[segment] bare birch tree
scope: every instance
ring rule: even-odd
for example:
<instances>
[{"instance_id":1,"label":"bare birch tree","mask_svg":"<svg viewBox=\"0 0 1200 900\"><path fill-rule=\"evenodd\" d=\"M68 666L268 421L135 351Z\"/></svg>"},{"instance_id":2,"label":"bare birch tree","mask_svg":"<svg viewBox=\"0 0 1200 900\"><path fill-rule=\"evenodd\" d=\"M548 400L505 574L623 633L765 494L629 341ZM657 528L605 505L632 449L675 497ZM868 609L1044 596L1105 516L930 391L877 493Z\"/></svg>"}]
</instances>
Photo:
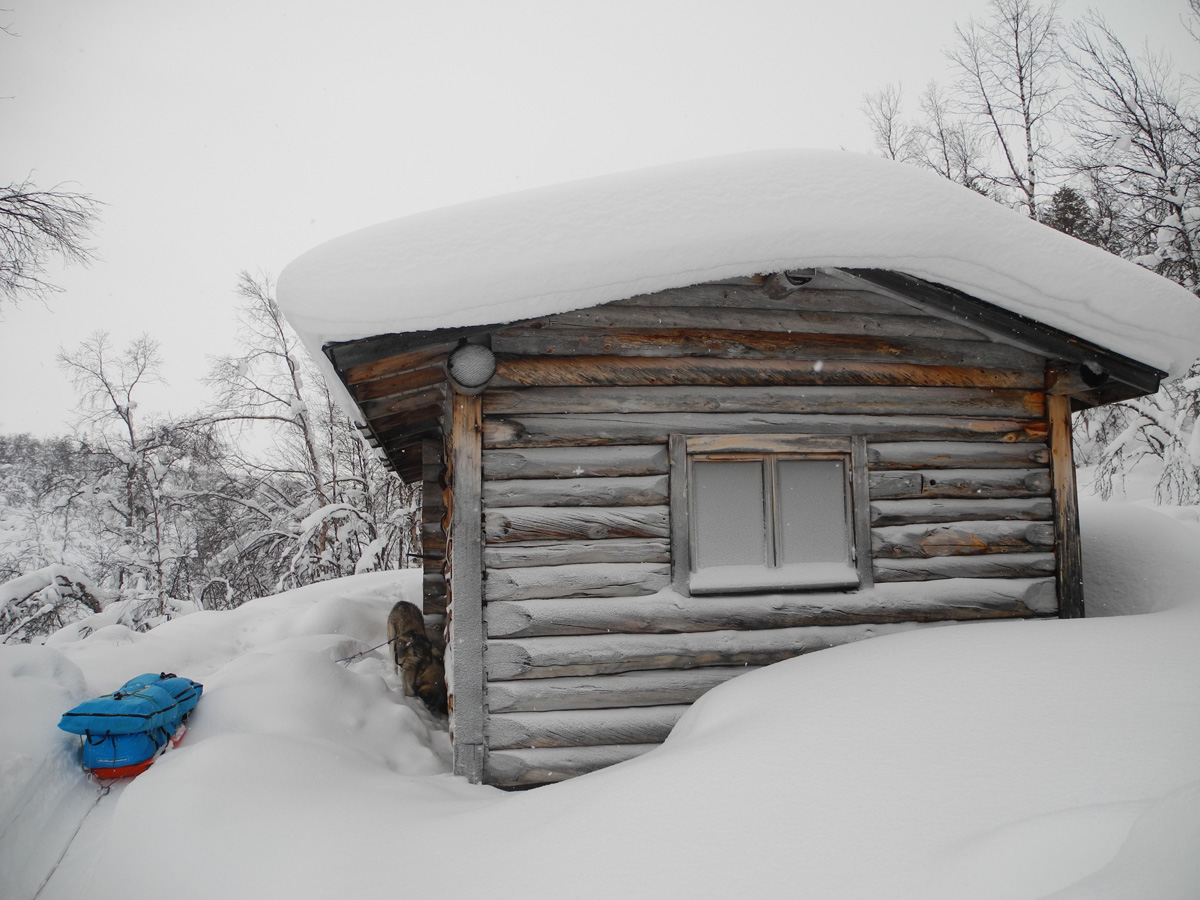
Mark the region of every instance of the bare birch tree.
<instances>
[{"instance_id":1,"label":"bare birch tree","mask_svg":"<svg viewBox=\"0 0 1200 900\"><path fill-rule=\"evenodd\" d=\"M37 189L29 179L0 187L0 301L19 302L23 299L42 298L58 288L47 278L46 269L51 259L56 257L65 263L87 263L93 259L93 250L85 243L96 223L96 201L84 194L58 189L47 191Z\"/></svg>"},{"instance_id":2,"label":"bare birch tree","mask_svg":"<svg viewBox=\"0 0 1200 900\"><path fill-rule=\"evenodd\" d=\"M996 170L984 176L993 184L1013 192L1016 199L1031 217L1037 217L1052 130L1060 105L1062 93L1058 78L1060 60L1058 0L1039 7L1031 0L991 0L991 16L983 22L972 21L955 27L956 43L946 54L958 72L956 87L960 103L967 114L988 133L998 158Z\"/></svg>"},{"instance_id":3,"label":"bare birch tree","mask_svg":"<svg viewBox=\"0 0 1200 900\"><path fill-rule=\"evenodd\" d=\"M231 569L225 577L234 582L252 571L259 582L272 578L276 589L377 568L398 568L406 565L416 493L382 470L335 401L276 304L270 279L242 272L236 289L243 300L241 354L214 359L209 381L218 393L209 420L218 427L237 430L266 426L267 442L260 427L257 439L228 441L229 445L245 444L247 449L230 454L242 492L236 501L244 523L228 555L241 569Z\"/></svg>"}]
</instances>

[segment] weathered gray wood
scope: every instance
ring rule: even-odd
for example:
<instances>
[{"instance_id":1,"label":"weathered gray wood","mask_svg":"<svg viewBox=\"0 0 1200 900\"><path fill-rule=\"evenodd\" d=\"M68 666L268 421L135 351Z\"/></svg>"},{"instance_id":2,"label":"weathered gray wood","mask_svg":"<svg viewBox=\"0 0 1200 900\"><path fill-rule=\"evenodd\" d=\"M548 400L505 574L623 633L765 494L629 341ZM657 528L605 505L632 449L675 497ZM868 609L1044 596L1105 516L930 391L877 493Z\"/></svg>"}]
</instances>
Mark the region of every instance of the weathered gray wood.
<instances>
[{"instance_id":1,"label":"weathered gray wood","mask_svg":"<svg viewBox=\"0 0 1200 900\"><path fill-rule=\"evenodd\" d=\"M372 342L368 340L342 344L334 350L335 365L346 383L358 397L357 389L359 385L419 370L440 368L450 352L457 342L436 342L422 348L411 348L382 355L366 345Z\"/></svg>"},{"instance_id":2,"label":"weathered gray wood","mask_svg":"<svg viewBox=\"0 0 1200 900\"><path fill-rule=\"evenodd\" d=\"M660 538L650 539L628 538L601 540L537 541L493 544L485 546L483 557L485 568L495 569L532 566L556 566L580 563L668 563L671 558L668 541Z\"/></svg>"},{"instance_id":3,"label":"weathered gray wood","mask_svg":"<svg viewBox=\"0 0 1200 900\"><path fill-rule=\"evenodd\" d=\"M567 598L633 596L653 594L670 583L670 567L664 564L640 563L614 563L584 564L498 569L490 572L484 583L484 597L487 602L552 597Z\"/></svg>"},{"instance_id":4,"label":"weathered gray wood","mask_svg":"<svg viewBox=\"0 0 1200 900\"><path fill-rule=\"evenodd\" d=\"M490 638L601 634L665 634L740 630L753 631L802 627L1040 615L1053 612L1054 582L1044 564L1049 554L1007 554L994 557L969 557L916 560L875 561L894 570L907 563L925 563L936 581L906 578L903 583L877 583L870 589L853 592L807 592L683 598L673 590L649 597L589 599L551 599L490 603L484 612ZM1010 570L992 562L1011 555L1015 566ZM949 571L956 563L975 564L975 569L958 565L962 578ZM1029 571L1029 577L1015 578L1018 568ZM942 575L933 574L935 564L943 565ZM994 577L972 577L983 576L990 566Z\"/></svg>"},{"instance_id":5,"label":"weathered gray wood","mask_svg":"<svg viewBox=\"0 0 1200 900\"><path fill-rule=\"evenodd\" d=\"M872 472L868 474L869 495L872 499L896 497L919 497L923 495L923 477L920 472L904 471L893 472L884 470Z\"/></svg>"},{"instance_id":6,"label":"weathered gray wood","mask_svg":"<svg viewBox=\"0 0 1200 900\"><path fill-rule=\"evenodd\" d=\"M815 288L810 285L783 298L772 298L765 293L761 285L701 284L682 288L672 289L613 302L595 309L609 309L620 307L663 307L680 306L775 310L804 310L855 313L877 313L901 315L920 315L924 312L916 305L867 291Z\"/></svg>"},{"instance_id":7,"label":"weathered gray wood","mask_svg":"<svg viewBox=\"0 0 1200 900\"><path fill-rule=\"evenodd\" d=\"M481 408L479 397L455 394L452 401L450 463L453 509L450 525L450 635L451 655L448 687L451 694L451 727L454 740L454 771L476 784L481 780L484 754L484 669L482 655L484 640L482 605L482 542L480 512L481 480L481 451L480 436Z\"/></svg>"},{"instance_id":8,"label":"weathered gray wood","mask_svg":"<svg viewBox=\"0 0 1200 900\"><path fill-rule=\"evenodd\" d=\"M884 439L915 440L1045 442L1045 428L1043 422L1000 418L981 418L922 416L800 415L776 413L752 414L708 414L669 413L655 414L557 415L488 418L484 423L484 445L491 448L525 445L592 445L613 443L664 444L671 433L706 434L740 434L764 432L784 432L798 434L863 434L874 440Z\"/></svg>"},{"instance_id":9,"label":"weathered gray wood","mask_svg":"<svg viewBox=\"0 0 1200 900\"><path fill-rule=\"evenodd\" d=\"M374 422L379 419L384 421L377 427L386 428L388 417L397 416L421 416L426 409L443 404L447 395L447 387L443 384L439 383L430 387L392 395L387 395L375 400L360 400L359 405L364 415Z\"/></svg>"},{"instance_id":10,"label":"weathered gray wood","mask_svg":"<svg viewBox=\"0 0 1200 900\"><path fill-rule=\"evenodd\" d=\"M521 787L562 781L598 770L641 755L660 745L646 744L567 748L549 748L497 751L488 754L485 769L485 783L503 787Z\"/></svg>"},{"instance_id":11,"label":"weathered gray wood","mask_svg":"<svg viewBox=\"0 0 1200 900\"><path fill-rule=\"evenodd\" d=\"M939 469L991 468L1011 467L1022 468L1047 464L1050 458L1049 449L1044 442L1027 444L951 441L884 441L872 442L868 449L868 465L871 470L928 468Z\"/></svg>"},{"instance_id":12,"label":"weathered gray wood","mask_svg":"<svg viewBox=\"0 0 1200 900\"><path fill-rule=\"evenodd\" d=\"M1053 553L1017 552L966 556L948 556L928 558L873 559L875 581L887 583L967 578L976 579L1017 578L1043 578L1055 573L1055 557Z\"/></svg>"},{"instance_id":13,"label":"weathered gray wood","mask_svg":"<svg viewBox=\"0 0 1200 900\"><path fill-rule=\"evenodd\" d=\"M665 474L648 476L494 480L483 482L483 501L485 508L532 506L558 507L599 506L649 506L666 504L668 497L668 478Z\"/></svg>"},{"instance_id":14,"label":"weathered gray wood","mask_svg":"<svg viewBox=\"0 0 1200 900\"><path fill-rule=\"evenodd\" d=\"M916 363L863 361L831 358L819 360L764 359L750 360L709 357L642 357L610 355L557 357L500 356L497 360L497 373L489 383L493 388L531 386L578 386L737 385L822 385L967 386L984 388L1042 390L1043 378L1040 368L928 365Z\"/></svg>"},{"instance_id":15,"label":"weathered gray wood","mask_svg":"<svg viewBox=\"0 0 1200 900\"><path fill-rule=\"evenodd\" d=\"M571 709L593 709L658 706L693 702L709 690L734 677L759 667L718 667L683 670L663 670L592 676L491 682L488 687L489 710L493 713Z\"/></svg>"},{"instance_id":16,"label":"weathered gray wood","mask_svg":"<svg viewBox=\"0 0 1200 900\"><path fill-rule=\"evenodd\" d=\"M847 454L851 453L853 438L842 434L820 435L803 434L799 435L761 433L757 434L671 435L671 444L682 441L687 453L719 454L764 453L826 453ZM672 455L672 471L681 471L678 460Z\"/></svg>"},{"instance_id":17,"label":"weathered gray wood","mask_svg":"<svg viewBox=\"0 0 1200 900\"><path fill-rule=\"evenodd\" d=\"M978 341L988 339L982 332L953 321L926 316L913 315L911 310L902 315L862 311L850 312L815 310L797 307L777 310L755 309L739 306L692 306L688 305L644 307L608 305L548 316L535 324L540 329L627 329L716 330L738 332L769 332L931 338Z\"/></svg>"},{"instance_id":18,"label":"weathered gray wood","mask_svg":"<svg viewBox=\"0 0 1200 900\"><path fill-rule=\"evenodd\" d=\"M641 670L770 664L805 653L875 636L929 626L916 623L899 623L805 628L785 628L762 631L716 631L682 634L614 634L489 640L485 656L489 680L591 675Z\"/></svg>"},{"instance_id":19,"label":"weathered gray wood","mask_svg":"<svg viewBox=\"0 0 1200 900\"><path fill-rule=\"evenodd\" d=\"M593 447L559 447L505 450L489 450L484 453L484 479L533 479L591 477L660 475L668 472L667 453L661 445L624 445Z\"/></svg>"},{"instance_id":20,"label":"weathered gray wood","mask_svg":"<svg viewBox=\"0 0 1200 900\"><path fill-rule=\"evenodd\" d=\"M1017 390L946 387L923 388L875 386L749 386L741 387L665 385L631 392L627 387L556 387L489 390L484 396L484 415L539 415L559 413L603 414L608 413L742 413L765 412L809 414L860 414L871 415L924 414L946 416L1045 418L1045 402L1043 393Z\"/></svg>"},{"instance_id":21,"label":"weathered gray wood","mask_svg":"<svg viewBox=\"0 0 1200 900\"><path fill-rule=\"evenodd\" d=\"M881 470L869 474L871 499L962 498L1015 498L1048 496L1050 491L1050 474L1047 468L1030 469L972 469L921 471Z\"/></svg>"},{"instance_id":22,"label":"weathered gray wood","mask_svg":"<svg viewBox=\"0 0 1200 900\"><path fill-rule=\"evenodd\" d=\"M1060 602L1060 616L1064 618L1084 617L1083 578L1077 491L1072 446L1072 435L1069 397L1055 394L1048 398L1051 438L1051 463L1053 492L1055 503L1054 531L1057 560L1057 584Z\"/></svg>"},{"instance_id":23,"label":"weathered gray wood","mask_svg":"<svg viewBox=\"0 0 1200 900\"><path fill-rule=\"evenodd\" d=\"M688 595L692 564L691 553L689 481L688 473L688 437L681 434L671 434L668 441L668 450L672 471L677 474L672 478L670 486L670 539L672 558L672 583L675 590L682 595Z\"/></svg>"},{"instance_id":24,"label":"weathered gray wood","mask_svg":"<svg viewBox=\"0 0 1200 900\"><path fill-rule=\"evenodd\" d=\"M440 483L445 474L444 448L441 440L425 440L421 446L422 472L422 503L420 532L423 575L422 579L423 611L432 614L444 614L447 606L446 582L443 570L446 544L446 536L443 521L445 510ZM431 633L431 639L444 650L444 629L440 628Z\"/></svg>"},{"instance_id":25,"label":"weathered gray wood","mask_svg":"<svg viewBox=\"0 0 1200 900\"><path fill-rule=\"evenodd\" d=\"M1042 551L1054 547L1054 527L1052 522L969 521L942 525L913 525L872 528L872 555L876 558L932 557L975 554Z\"/></svg>"},{"instance_id":26,"label":"weathered gray wood","mask_svg":"<svg viewBox=\"0 0 1200 900\"><path fill-rule=\"evenodd\" d=\"M384 377L359 383L348 382L353 397L360 403L413 391L425 389L445 383L444 355L432 365L410 369L400 368L394 373ZM400 365L402 361L395 361L395 365Z\"/></svg>"},{"instance_id":27,"label":"weathered gray wood","mask_svg":"<svg viewBox=\"0 0 1200 900\"><path fill-rule=\"evenodd\" d=\"M873 526L880 526L982 520L1050 520L1053 514L1053 504L1048 496L1024 499L960 499L928 499L872 500L870 504L870 521Z\"/></svg>"},{"instance_id":28,"label":"weathered gray wood","mask_svg":"<svg viewBox=\"0 0 1200 900\"><path fill-rule=\"evenodd\" d=\"M561 328L523 329L519 327L492 333L492 350L498 354L567 356L608 354L651 357L704 356L747 359L784 358L800 360L845 359L926 364L1041 369L1045 358L1000 343L908 337L883 337L859 335L797 333L792 334L737 330Z\"/></svg>"},{"instance_id":29,"label":"weathered gray wood","mask_svg":"<svg viewBox=\"0 0 1200 900\"><path fill-rule=\"evenodd\" d=\"M870 526L870 515L867 462L867 442L864 436L858 435L851 438L850 479L850 507L852 514L850 525L852 543L851 552L859 578L859 590L871 589L873 583L873 567L868 549L871 543Z\"/></svg>"},{"instance_id":30,"label":"weathered gray wood","mask_svg":"<svg viewBox=\"0 0 1200 900\"><path fill-rule=\"evenodd\" d=\"M668 537L668 507L657 507L612 507L564 508L514 507L486 511L484 515L484 529L487 540L493 542L559 539L597 539L636 537Z\"/></svg>"},{"instance_id":31,"label":"weathered gray wood","mask_svg":"<svg viewBox=\"0 0 1200 900\"><path fill-rule=\"evenodd\" d=\"M488 746L492 749L512 749L546 747L571 747L662 742L689 706L682 704L664 706L523 712L490 715L486 727Z\"/></svg>"}]
</instances>

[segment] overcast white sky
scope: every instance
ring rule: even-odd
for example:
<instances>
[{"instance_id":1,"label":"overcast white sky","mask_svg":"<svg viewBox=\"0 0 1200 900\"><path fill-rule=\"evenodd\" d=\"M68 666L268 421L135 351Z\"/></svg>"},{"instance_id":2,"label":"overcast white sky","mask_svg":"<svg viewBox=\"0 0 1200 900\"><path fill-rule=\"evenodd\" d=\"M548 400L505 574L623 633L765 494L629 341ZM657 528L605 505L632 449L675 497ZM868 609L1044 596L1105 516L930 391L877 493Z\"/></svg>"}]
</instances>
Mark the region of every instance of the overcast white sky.
<instances>
[{"instance_id":1,"label":"overcast white sky","mask_svg":"<svg viewBox=\"0 0 1200 900\"><path fill-rule=\"evenodd\" d=\"M42 188L62 183L104 201L93 266L54 272L65 292L0 313L0 432L62 433L69 429L75 397L54 356L102 328L118 347L144 331L161 341L168 387L142 398L147 405L182 413L205 402L205 356L234 350L236 275L242 268L276 275L291 259L320 242L363 226L429 208L581 177L713 154L777 147L826 147L870 151L870 135L860 108L863 94L898 80L913 97L930 78L949 78L943 55L956 22L986 14L986 0L728 0L412 2L408 0L217 0L188 4L158 0L9 0L0 18L18 37L0 37L0 131L0 185L31 175ZM1164 47L1186 71L1200 71L1200 48L1179 26L1186 0L1068 0L1061 11L1067 21L1096 6L1131 46Z\"/></svg>"}]
</instances>

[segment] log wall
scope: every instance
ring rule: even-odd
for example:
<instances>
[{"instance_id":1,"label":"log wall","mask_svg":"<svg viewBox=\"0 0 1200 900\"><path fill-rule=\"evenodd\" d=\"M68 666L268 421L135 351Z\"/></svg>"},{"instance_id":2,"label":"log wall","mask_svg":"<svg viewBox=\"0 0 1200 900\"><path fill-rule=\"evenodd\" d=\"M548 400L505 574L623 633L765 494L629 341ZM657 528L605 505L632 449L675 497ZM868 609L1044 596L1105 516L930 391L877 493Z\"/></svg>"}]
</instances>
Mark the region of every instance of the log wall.
<instances>
[{"instance_id":1,"label":"log wall","mask_svg":"<svg viewBox=\"0 0 1200 900\"><path fill-rule=\"evenodd\" d=\"M484 780L510 787L559 780L638 755L662 740L688 703L731 676L793 655L893 631L966 620L1057 615L1055 517L1043 358L890 297L822 286L820 280L782 299L751 285L700 285L497 329L489 337L498 362L496 376L482 398L481 566L485 653ZM672 588L670 435L763 435L852 435L866 450L854 486L869 496L858 551L870 554L872 584L859 591L680 597Z\"/></svg>"}]
</instances>

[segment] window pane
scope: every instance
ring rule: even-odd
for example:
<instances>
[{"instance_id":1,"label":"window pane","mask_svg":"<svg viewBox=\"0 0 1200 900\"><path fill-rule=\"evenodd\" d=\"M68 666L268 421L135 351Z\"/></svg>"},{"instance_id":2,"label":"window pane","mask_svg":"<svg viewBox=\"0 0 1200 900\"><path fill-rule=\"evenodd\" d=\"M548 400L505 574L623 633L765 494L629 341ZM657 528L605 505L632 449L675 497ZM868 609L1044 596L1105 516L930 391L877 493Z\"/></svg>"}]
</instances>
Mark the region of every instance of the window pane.
<instances>
[{"instance_id":1,"label":"window pane","mask_svg":"<svg viewBox=\"0 0 1200 900\"><path fill-rule=\"evenodd\" d=\"M805 460L778 459L776 465L776 484L781 554L780 565L817 562L850 562L850 541L846 510L844 461L823 459Z\"/></svg>"},{"instance_id":2,"label":"window pane","mask_svg":"<svg viewBox=\"0 0 1200 900\"><path fill-rule=\"evenodd\" d=\"M693 475L692 486L693 494L691 515L695 558L692 566L698 570L706 567L730 565L766 565L766 547L763 490L763 466L760 460L742 462L722 461L711 462L695 461L692 468Z\"/></svg>"}]
</instances>

